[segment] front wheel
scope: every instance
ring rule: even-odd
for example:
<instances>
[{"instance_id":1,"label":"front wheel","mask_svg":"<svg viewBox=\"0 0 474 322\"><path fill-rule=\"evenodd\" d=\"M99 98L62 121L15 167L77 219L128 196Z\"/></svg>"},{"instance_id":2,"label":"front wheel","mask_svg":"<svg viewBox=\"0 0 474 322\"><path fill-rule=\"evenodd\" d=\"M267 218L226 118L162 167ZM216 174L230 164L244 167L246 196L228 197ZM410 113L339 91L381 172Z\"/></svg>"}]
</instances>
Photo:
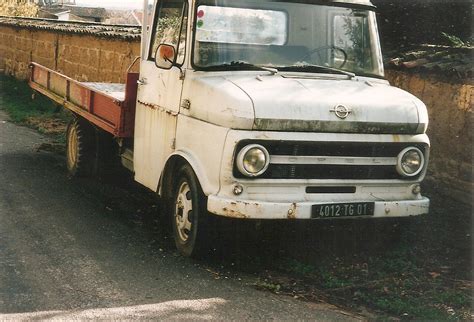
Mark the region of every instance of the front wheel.
<instances>
[{"instance_id":1,"label":"front wheel","mask_svg":"<svg viewBox=\"0 0 474 322\"><path fill-rule=\"evenodd\" d=\"M174 240L179 253L187 257L200 257L209 249L208 244L207 224L208 216L206 206L206 199L194 172L190 166L186 164L180 168L177 174L177 179L173 187L171 210Z\"/></svg>"}]
</instances>

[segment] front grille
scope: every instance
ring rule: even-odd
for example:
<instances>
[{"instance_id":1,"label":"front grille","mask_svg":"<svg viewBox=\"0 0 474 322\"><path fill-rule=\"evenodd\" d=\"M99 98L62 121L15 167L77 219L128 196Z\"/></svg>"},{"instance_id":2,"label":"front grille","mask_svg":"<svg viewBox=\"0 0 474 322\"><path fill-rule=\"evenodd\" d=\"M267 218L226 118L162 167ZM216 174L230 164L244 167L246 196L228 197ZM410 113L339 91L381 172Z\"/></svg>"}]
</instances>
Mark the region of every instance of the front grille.
<instances>
[{"instance_id":1,"label":"front grille","mask_svg":"<svg viewBox=\"0 0 474 322\"><path fill-rule=\"evenodd\" d=\"M266 173L259 178L284 179L290 178L293 179L351 179L355 180L362 179L399 179L401 177L393 166L364 166L334 165L270 165Z\"/></svg>"},{"instance_id":2,"label":"front grille","mask_svg":"<svg viewBox=\"0 0 474 322\"><path fill-rule=\"evenodd\" d=\"M237 151L249 144L259 144L265 147L269 152L270 156L323 156L330 160L333 157L347 157L396 158L401 151L408 147L417 147L426 155L428 147L426 144L398 143L349 142L304 142L282 141L254 141L247 140L239 142L237 147ZM262 175L257 178L262 179L351 179L355 180L384 179L395 179L412 180L418 177L407 178L400 175L397 171L395 165L356 165L346 164L342 165L338 164L270 164L268 170ZM240 178L248 178L239 172L236 166L234 166L233 177Z\"/></svg>"}]
</instances>

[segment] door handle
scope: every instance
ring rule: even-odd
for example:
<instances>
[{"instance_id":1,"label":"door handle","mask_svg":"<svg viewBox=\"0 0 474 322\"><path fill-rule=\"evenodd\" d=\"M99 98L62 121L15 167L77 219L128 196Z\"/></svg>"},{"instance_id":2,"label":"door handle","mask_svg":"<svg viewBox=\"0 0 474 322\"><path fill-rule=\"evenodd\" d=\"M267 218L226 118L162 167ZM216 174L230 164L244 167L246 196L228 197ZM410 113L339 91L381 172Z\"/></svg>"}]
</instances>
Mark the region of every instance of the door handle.
<instances>
[{"instance_id":1,"label":"door handle","mask_svg":"<svg viewBox=\"0 0 474 322\"><path fill-rule=\"evenodd\" d=\"M146 78L142 78L138 80L137 79L137 84L140 85L146 85L147 83L147 82Z\"/></svg>"}]
</instances>

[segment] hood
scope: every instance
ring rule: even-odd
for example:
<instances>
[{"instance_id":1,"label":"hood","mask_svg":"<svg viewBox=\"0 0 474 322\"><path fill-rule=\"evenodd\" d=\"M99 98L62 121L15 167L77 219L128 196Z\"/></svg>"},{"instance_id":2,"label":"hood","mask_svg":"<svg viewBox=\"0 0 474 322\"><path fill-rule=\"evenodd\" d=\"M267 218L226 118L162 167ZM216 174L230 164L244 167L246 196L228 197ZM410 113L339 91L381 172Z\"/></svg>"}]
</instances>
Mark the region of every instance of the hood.
<instances>
[{"instance_id":1,"label":"hood","mask_svg":"<svg viewBox=\"0 0 474 322\"><path fill-rule=\"evenodd\" d=\"M254 129L263 130L300 131L370 133L418 133L420 124L419 110L423 104L414 96L404 91L384 83L367 81L367 79L351 79L334 77L330 79L306 78L301 77L276 75L260 77L258 79L232 77L228 79L245 92L253 101L255 113L255 122Z\"/></svg>"},{"instance_id":2,"label":"hood","mask_svg":"<svg viewBox=\"0 0 474 322\"><path fill-rule=\"evenodd\" d=\"M219 125L237 129L279 131L324 132L367 133L388 133L393 134L422 133L426 130L427 119L426 106L414 96L379 80L372 81L365 78L355 78L351 80L344 76L311 77L307 75L286 75L280 74L272 75L240 74L230 73L217 77L207 77L194 79L191 92L201 91L207 93L206 121L213 123L218 120ZM203 114L202 110L197 106L192 114ZM218 101L219 107L209 107L209 103ZM217 113L224 110L231 113ZM215 114L215 118L210 117Z\"/></svg>"}]
</instances>

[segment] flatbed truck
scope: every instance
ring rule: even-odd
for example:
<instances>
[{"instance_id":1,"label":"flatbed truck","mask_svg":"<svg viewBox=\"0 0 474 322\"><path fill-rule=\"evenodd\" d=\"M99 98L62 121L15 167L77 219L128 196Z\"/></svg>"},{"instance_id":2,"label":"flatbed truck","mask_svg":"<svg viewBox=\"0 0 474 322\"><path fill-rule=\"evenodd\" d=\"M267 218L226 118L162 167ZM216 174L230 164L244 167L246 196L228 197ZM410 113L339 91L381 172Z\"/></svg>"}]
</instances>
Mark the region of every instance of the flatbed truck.
<instances>
[{"instance_id":1,"label":"flatbed truck","mask_svg":"<svg viewBox=\"0 0 474 322\"><path fill-rule=\"evenodd\" d=\"M126 84L116 84L80 82L38 64L31 63L30 87L67 108L76 116L67 129L67 166L71 175L89 175L94 173L100 156L115 150L125 168L133 172L135 180L158 194L167 206L166 214L172 221L174 239L179 252L186 256L197 256L209 247L208 218L213 215L251 220L340 220L350 218L367 218L379 220L428 214L429 200L421 195L420 184L426 174L430 148L427 134L428 118L426 106L414 96L390 85L385 79L374 6L367 0L285 1L258 0L145 0L139 73L127 72Z\"/></svg>"}]
</instances>

